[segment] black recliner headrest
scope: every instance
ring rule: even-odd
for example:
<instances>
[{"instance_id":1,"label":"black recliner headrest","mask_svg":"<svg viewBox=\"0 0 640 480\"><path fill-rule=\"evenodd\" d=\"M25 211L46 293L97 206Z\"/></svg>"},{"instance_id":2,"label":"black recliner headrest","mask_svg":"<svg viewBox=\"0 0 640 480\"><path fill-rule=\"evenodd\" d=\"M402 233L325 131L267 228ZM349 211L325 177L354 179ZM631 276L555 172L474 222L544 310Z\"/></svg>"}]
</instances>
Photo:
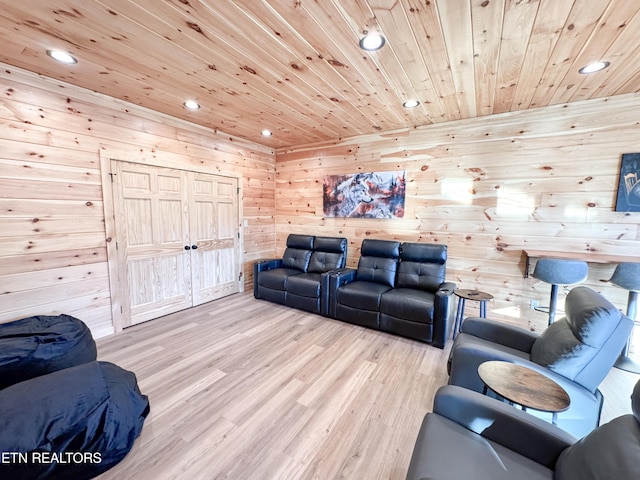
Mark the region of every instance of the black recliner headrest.
<instances>
[{"instance_id":1,"label":"black recliner headrest","mask_svg":"<svg viewBox=\"0 0 640 480\"><path fill-rule=\"evenodd\" d=\"M287 247L292 248L304 250L313 250L314 246L314 241L315 237L308 235L290 234L287 239Z\"/></svg>"},{"instance_id":2,"label":"black recliner headrest","mask_svg":"<svg viewBox=\"0 0 640 480\"><path fill-rule=\"evenodd\" d=\"M334 253L345 253L347 250L348 242L346 238L332 237L315 237L314 250L318 251Z\"/></svg>"},{"instance_id":3,"label":"black recliner headrest","mask_svg":"<svg viewBox=\"0 0 640 480\"><path fill-rule=\"evenodd\" d=\"M361 256L366 256L388 258L398 258L400 250L400 242L383 240L369 239L362 240L361 251Z\"/></svg>"},{"instance_id":4,"label":"black recliner headrest","mask_svg":"<svg viewBox=\"0 0 640 480\"><path fill-rule=\"evenodd\" d=\"M430 263L445 264L447 259L447 246L440 244L407 243L406 243L402 243L400 256L402 260L424 263Z\"/></svg>"}]
</instances>

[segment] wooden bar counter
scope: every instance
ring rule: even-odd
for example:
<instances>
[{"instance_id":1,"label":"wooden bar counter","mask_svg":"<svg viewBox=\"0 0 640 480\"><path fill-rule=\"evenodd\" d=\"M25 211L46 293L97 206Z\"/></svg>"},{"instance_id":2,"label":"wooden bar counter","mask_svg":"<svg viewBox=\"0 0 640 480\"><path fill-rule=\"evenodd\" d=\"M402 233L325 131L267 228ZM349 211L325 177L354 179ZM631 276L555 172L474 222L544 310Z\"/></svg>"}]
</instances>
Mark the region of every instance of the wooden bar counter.
<instances>
[{"instance_id":1,"label":"wooden bar counter","mask_svg":"<svg viewBox=\"0 0 640 480\"><path fill-rule=\"evenodd\" d=\"M525 255L526 259L524 277L528 279L530 268L531 258L548 258L574 260L584 261L588 263L615 264L624 263L640 263L640 256L634 256L610 254L604 254L593 252L564 252L528 249L522 251Z\"/></svg>"}]
</instances>

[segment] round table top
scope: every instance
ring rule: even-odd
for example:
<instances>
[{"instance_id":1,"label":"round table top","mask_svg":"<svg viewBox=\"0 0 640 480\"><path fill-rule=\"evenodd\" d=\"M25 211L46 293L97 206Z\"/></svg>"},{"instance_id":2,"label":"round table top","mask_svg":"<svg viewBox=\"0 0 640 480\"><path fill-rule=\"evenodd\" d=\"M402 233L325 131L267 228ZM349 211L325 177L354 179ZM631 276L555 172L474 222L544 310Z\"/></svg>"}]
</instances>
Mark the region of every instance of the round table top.
<instances>
[{"instance_id":1,"label":"round table top","mask_svg":"<svg viewBox=\"0 0 640 480\"><path fill-rule=\"evenodd\" d=\"M569 408L570 399L567 393L558 383L542 374L527 367L504 361L488 361L481 364L478 368L478 374L487 387L506 399L510 401L528 408L548 412L560 412Z\"/></svg>"},{"instance_id":2,"label":"round table top","mask_svg":"<svg viewBox=\"0 0 640 480\"><path fill-rule=\"evenodd\" d=\"M494 298L491 294L484 292L476 290L464 289L456 289L454 292L456 296L470 300L485 301L491 300Z\"/></svg>"}]
</instances>

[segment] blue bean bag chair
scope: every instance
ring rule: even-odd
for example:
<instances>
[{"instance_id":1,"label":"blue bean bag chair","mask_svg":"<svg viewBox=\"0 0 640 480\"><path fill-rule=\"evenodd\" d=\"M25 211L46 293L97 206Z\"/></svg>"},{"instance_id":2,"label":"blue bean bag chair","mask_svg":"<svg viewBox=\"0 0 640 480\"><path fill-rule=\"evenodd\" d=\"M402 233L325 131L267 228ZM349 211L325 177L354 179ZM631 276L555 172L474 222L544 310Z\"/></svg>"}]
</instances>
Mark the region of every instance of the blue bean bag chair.
<instances>
[{"instance_id":1,"label":"blue bean bag chair","mask_svg":"<svg viewBox=\"0 0 640 480\"><path fill-rule=\"evenodd\" d=\"M81 320L65 314L57 316L35 316L7 323L0 324L0 390L22 381L70 367L96 360L97 356L96 345L89 329Z\"/></svg>"},{"instance_id":2,"label":"blue bean bag chair","mask_svg":"<svg viewBox=\"0 0 640 480\"><path fill-rule=\"evenodd\" d=\"M27 480L35 479L76 480L91 479L109 469L124 458L139 435L149 410L148 398L141 394L134 374L108 362L92 362L62 370L15 384L0 391L0 479Z\"/></svg>"}]
</instances>

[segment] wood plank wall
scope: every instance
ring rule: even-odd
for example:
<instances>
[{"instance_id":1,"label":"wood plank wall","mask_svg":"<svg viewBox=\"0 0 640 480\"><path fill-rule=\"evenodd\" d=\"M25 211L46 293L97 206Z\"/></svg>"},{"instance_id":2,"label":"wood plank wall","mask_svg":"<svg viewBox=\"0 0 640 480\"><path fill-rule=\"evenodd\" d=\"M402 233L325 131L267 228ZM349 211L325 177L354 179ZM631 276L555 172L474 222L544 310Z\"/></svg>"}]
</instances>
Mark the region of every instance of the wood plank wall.
<instances>
[{"instance_id":1,"label":"wood plank wall","mask_svg":"<svg viewBox=\"0 0 640 480\"><path fill-rule=\"evenodd\" d=\"M244 270L249 273L255 260L273 256L275 252L275 154L268 148L217 133L212 130L179 120L59 82L55 82L8 65L0 64L2 95L0 102L0 323L32 315L68 313L84 320L97 338L113 332L107 264L100 164L100 154L168 166L241 176L242 180L242 211L248 226L244 228ZM245 283L252 283L252 275L245 275Z\"/></svg>"},{"instance_id":2,"label":"wood plank wall","mask_svg":"<svg viewBox=\"0 0 640 480\"><path fill-rule=\"evenodd\" d=\"M363 238L395 239L403 241L445 243L449 247L448 278L463 288L476 288L492 293L496 298L489 307L494 313L541 326L546 325L546 315L529 309L531 299L548 306L549 285L531 278L523 279L524 263L523 249L638 254L640 250L640 213L616 213L614 209L622 153L640 152L640 94L623 96L434 125L403 131L384 133L277 151L276 224L278 254L282 253L287 235L293 233L345 236L349 239L349 266L357 265L360 244ZM407 190L404 218L391 220L322 218L322 180L325 175L388 170L406 170ZM586 284L602 292L622 309L626 304L627 293L606 283L615 266L590 264L590 274Z\"/></svg>"}]
</instances>

